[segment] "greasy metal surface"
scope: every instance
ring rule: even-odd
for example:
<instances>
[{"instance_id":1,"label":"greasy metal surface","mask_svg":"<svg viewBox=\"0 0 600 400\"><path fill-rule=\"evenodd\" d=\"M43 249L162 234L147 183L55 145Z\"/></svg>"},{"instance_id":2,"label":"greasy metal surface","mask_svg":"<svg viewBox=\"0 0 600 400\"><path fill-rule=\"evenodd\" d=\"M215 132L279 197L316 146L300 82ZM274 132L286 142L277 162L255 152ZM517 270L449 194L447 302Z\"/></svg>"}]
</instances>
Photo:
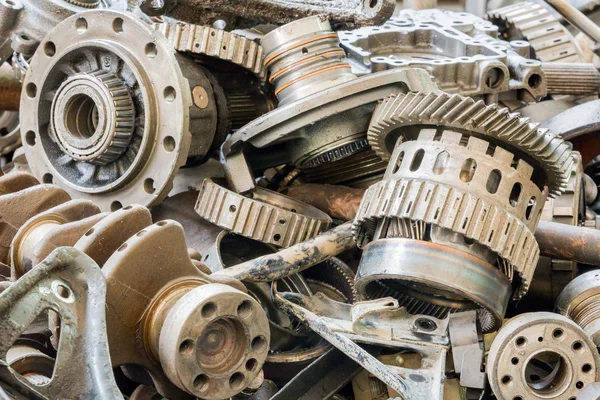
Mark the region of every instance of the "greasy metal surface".
<instances>
[{"instance_id":1,"label":"greasy metal surface","mask_svg":"<svg viewBox=\"0 0 600 400\"><path fill-rule=\"evenodd\" d=\"M450 247L418 240L395 238L397 239L380 239L365 246L356 278L356 290L362 300L393 296L412 313L445 317L447 313L473 309L484 309L478 313L482 327L486 331L496 330L500 327L512 290L510 281L497 269L479 258Z\"/></svg>"},{"instance_id":2,"label":"greasy metal surface","mask_svg":"<svg viewBox=\"0 0 600 400\"><path fill-rule=\"evenodd\" d=\"M262 256L226 269L215 274L215 276L228 276L242 281L265 282L274 281L292 275L339 254L355 247L355 243L352 236L352 223L345 223L306 241L287 248L273 254Z\"/></svg>"},{"instance_id":3,"label":"greasy metal surface","mask_svg":"<svg viewBox=\"0 0 600 400\"><path fill-rule=\"evenodd\" d=\"M5 63L0 66L0 110L7 111L18 111L19 109L20 97L22 86L20 82L15 77L11 67L8 63Z\"/></svg>"},{"instance_id":4,"label":"greasy metal surface","mask_svg":"<svg viewBox=\"0 0 600 400\"><path fill-rule=\"evenodd\" d=\"M332 1L314 0L310 1L302 0L236 0L232 1L190 0L164 0L159 2L162 6L153 6L153 1L145 0L142 5L142 9L149 14L155 13L160 14L165 13L170 17L198 24L210 25L215 21L221 20L227 23L229 27L254 25L261 22L265 23L280 24L287 23L299 18L314 15L321 15L335 22L348 22L358 25L378 24L388 19L394 11L395 3L391 0L379 0L366 2L361 0L340 0Z\"/></svg>"},{"instance_id":5,"label":"greasy metal surface","mask_svg":"<svg viewBox=\"0 0 600 400\"><path fill-rule=\"evenodd\" d=\"M535 238L540 247L540 254L559 259L572 260L585 264L596 265L600 265L600 232L596 229L577 226L573 226L552 222L540 221L535 233Z\"/></svg>"},{"instance_id":6,"label":"greasy metal surface","mask_svg":"<svg viewBox=\"0 0 600 400\"><path fill-rule=\"evenodd\" d=\"M345 221L353 219L357 212L364 193L364 189L356 189L336 185L318 184L306 184L302 185L289 187L286 193L288 196L313 206L325 212L331 216Z\"/></svg>"},{"instance_id":7,"label":"greasy metal surface","mask_svg":"<svg viewBox=\"0 0 600 400\"><path fill-rule=\"evenodd\" d=\"M55 369L50 384L42 386L35 386L8 368L6 364L0 365L0 379L28 398L33 399L72 398L121 399L123 398L115 382L109 359L105 314L105 301L106 285L99 268L89 257L75 249L63 247L56 250L30 273L4 291L0 296L0 358L4 361L8 350L18 337L39 314L50 308L60 315L62 328Z\"/></svg>"}]
</instances>

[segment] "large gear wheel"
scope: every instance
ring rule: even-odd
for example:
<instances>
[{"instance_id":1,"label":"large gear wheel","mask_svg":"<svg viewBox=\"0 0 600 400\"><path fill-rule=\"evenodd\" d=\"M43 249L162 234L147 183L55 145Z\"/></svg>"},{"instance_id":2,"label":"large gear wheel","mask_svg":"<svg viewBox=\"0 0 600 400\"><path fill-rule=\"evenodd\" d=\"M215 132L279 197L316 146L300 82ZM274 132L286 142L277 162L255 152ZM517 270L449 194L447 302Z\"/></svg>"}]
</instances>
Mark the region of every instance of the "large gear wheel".
<instances>
[{"instance_id":1,"label":"large gear wheel","mask_svg":"<svg viewBox=\"0 0 600 400\"><path fill-rule=\"evenodd\" d=\"M566 188L573 161L570 155L572 145L546 129L539 128L539 124L530 122L530 120L495 104L491 105L457 94L433 93L410 93L391 96L380 103L374 112L367 135L370 144L375 152L385 160L389 159L397 140L401 136L405 139L410 136L411 128L415 128L417 133L424 126L439 126L461 131L469 135L479 136L494 143L500 142L509 146L516 156L524 159L535 168L534 178L539 186L548 185L550 197L560 195Z\"/></svg>"}]
</instances>

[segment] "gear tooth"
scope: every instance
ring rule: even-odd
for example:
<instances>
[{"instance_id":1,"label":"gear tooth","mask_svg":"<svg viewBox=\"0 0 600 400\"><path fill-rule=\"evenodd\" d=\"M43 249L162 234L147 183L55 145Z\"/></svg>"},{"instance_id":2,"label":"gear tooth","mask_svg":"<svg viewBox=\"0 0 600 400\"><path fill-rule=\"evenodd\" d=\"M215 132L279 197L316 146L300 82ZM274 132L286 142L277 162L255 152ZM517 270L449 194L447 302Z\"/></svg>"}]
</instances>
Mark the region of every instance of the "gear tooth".
<instances>
[{"instance_id":1,"label":"gear tooth","mask_svg":"<svg viewBox=\"0 0 600 400\"><path fill-rule=\"evenodd\" d=\"M377 155L384 160L388 160L393 149L387 147L386 137L391 132L403 126L416 125L438 125L471 130L525 151L536 163L533 167L542 169L547 172L549 190L552 198L563 191L562 184L569 178L565 160L570 157L571 149L568 145L562 146L563 139L518 114L493 104L487 106L480 101L476 102L469 98L456 94L441 93L411 93L391 98L378 105L386 111L375 110L367 135L368 142Z\"/></svg>"}]
</instances>

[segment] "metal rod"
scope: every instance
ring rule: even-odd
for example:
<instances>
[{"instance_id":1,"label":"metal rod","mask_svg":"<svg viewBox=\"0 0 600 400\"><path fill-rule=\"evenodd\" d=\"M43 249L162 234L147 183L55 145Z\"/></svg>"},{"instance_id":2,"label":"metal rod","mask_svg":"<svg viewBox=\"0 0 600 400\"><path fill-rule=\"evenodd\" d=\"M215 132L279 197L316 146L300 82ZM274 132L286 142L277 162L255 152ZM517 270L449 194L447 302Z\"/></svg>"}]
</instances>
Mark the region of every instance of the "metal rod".
<instances>
[{"instance_id":1,"label":"metal rod","mask_svg":"<svg viewBox=\"0 0 600 400\"><path fill-rule=\"evenodd\" d=\"M540 221L535 233L535 237L539 245L541 255L547 256L559 259L576 261L582 263L596 266L600 265L600 231L592 228L580 227L552 222L548 222Z\"/></svg>"},{"instance_id":2,"label":"metal rod","mask_svg":"<svg viewBox=\"0 0 600 400\"><path fill-rule=\"evenodd\" d=\"M568 21L580 31L596 42L600 42L600 27L598 26L576 8L570 4L565 0L544 0Z\"/></svg>"},{"instance_id":3,"label":"metal rod","mask_svg":"<svg viewBox=\"0 0 600 400\"><path fill-rule=\"evenodd\" d=\"M231 277L244 281L263 282L274 281L300 272L356 246L352 233L352 224L347 222L319 235L314 238L282 250L276 253L263 256L257 258L220 271L214 274Z\"/></svg>"}]
</instances>

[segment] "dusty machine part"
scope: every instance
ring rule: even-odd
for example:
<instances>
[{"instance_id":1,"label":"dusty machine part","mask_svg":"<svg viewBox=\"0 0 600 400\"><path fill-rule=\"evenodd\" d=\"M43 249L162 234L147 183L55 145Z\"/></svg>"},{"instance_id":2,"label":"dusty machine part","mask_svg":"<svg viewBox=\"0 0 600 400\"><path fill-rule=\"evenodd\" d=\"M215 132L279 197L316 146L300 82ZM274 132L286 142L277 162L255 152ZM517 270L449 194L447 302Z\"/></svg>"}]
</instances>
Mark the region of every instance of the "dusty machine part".
<instances>
[{"instance_id":1,"label":"dusty machine part","mask_svg":"<svg viewBox=\"0 0 600 400\"><path fill-rule=\"evenodd\" d=\"M387 162L384 162L371 148L366 148L365 150L336 161L327 163L310 168L306 168L302 169L303 177L308 182L315 183L343 185L358 188L366 188L380 180L387 166Z\"/></svg>"},{"instance_id":2,"label":"dusty machine part","mask_svg":"<svg viewBox=\"0 0 600 400\"><path fill-rule=\"evenodd\" d=\"M73 15L93 8L102 9L112 9L118 11L125 11L127 5L125 0L63 0L59 1L49 0L5 0L0 3L0 64L8 61L14 51L31 56L48 31L65 19Z\"/></svg>"},{"instance_id":3,"label":"dusty machine part","mask_svg":"<svg viewBox=\"0 0 600 400\"><path fill-rule=\"evenodd\" d=\"M0 155L6 155L17 149L21 144L21 138L19 120L19 113L14 111L0 111Z\"/></svg>"},{"instance_id":4,"label":"dusty machine part","mask_svg":"<svg viewBox=\"0 0 600 400\"><path fill-rule=\"evenodd\" d=\"M546 95L546 80L540 62L519 54L520 47L529 45L523 42L510 45L497 38L498 28L491 23L471 14L435 9L433 10L402 10L398 16L392 18L381 27L376 26L341 32L340 37L341 45L346 51L355 71L361 74L397 68L422 68L427 70L441 89L447 92L471 96L491 95L528 101L534 101Z\"/></svg>"},{"instance_id":5,"label":"dusty machine part","mask_svg":"<svg viewBox=\"0 0 600 400\"><path fill-rule=\"evenodd\" d=\"M8 63L0 64L0 110L7 111L19 111L19 106L22 86L20 81L15 76L11 67Z\"/></svg>"},{"instance_id":6,"label":"dusty machine part","mask_svg":"<svg viewBox=\"0 0 600 400\"><path fill-rule=\"evenodd\" d=\"M565 286L577 276L579 267L577 262L572 260L565 260L541 256L537 264L528 294L519 305L524 307L530 311L546 309L545 304L554 303ZM581 161L581 157L578 152L573 152L574 164L566 190L562 195L553 199L548 199L544 205L540 221L550 221L578 227L585 219L585 207L583 193L583 167Z\"/></svg>"},{"instance_id":7,"label":"dusty machine part","mask_svg":"<svg viewBox=\"0 0 600 400\"><path fill-rule=\"evenodd\" d=\"M577 277L567 284L560 294L556 302L556 312L568 317L583 329L597 346L600 344L600 316L598 312L600 305L600 280L598 271L592 270Z\"/></svg>"},{"instance_id":8,"label":"dusty machine part","mask_svg":"<svg viewBox=\"0 0 600 400\"><path fill-rule=\"evenodd\" d=\"M34 216L21 226L15 235L12 240L10 252L10 262L13 280L17 280L34 266L40 263L48 254L39 254L40 252L44 253L45 241L49 240L56 239L57 229L63 225L95 215L100 212L99 208L90 201L84 200L72 200L51 208Z\"/></svg>"},{"instance_id":9,"label":"dusty machine part","mask_svg":"<svg viewBox=\"0 0 600 400\"><path fill-rule=\"evenodd\" d=\"M503 39L508 41L521 40L529 42L537 59L544 62L579 63L583 62L582 52L569 31L545 8L541 4L525 1L489 11L485 17L497 26Z\"/></svg>"},{"instance_id":10,"label":"dusty machine part","mask_svg":"<svg viewBox=\"0 0 600 400\"><path fill-rule=\"evenodd\" d=\"M281 308L306 324L317 333L395 391L404 398L417 399L442 399L446 353L450 344L447 333L448 320L441 320L427 316L412 316L393 299L388 298L367 302L358 302L353 305L337 303L319 293L311 297L302 296L291 293L276 293L274 297ZM355 342L371 344L400 349L421 355L421 365L418 370L402 367L387 366L360 347ZM423 337L427 343L423 345Z\"/></svg>"},{"instance_id":11,"label":"dusty machine part","mask_svg":"<svg viewBox=\"0 0 600 400\"><path fill-rule=\"evenodd\" d=\"M180 398L185 392L208 399L219 399L233 396L250 384L260 371L268 352L269 331L267 318L259 304L243 291L243 285L233 280L216 280L200 272L189 257L182 228L177 222L167 220L159 222L142 230L124 243L105 263L102 269L107 281L107 326L113 366L135 364L144 368L149 372L159 393L168 398ZM148 267L148 259L152 260L152 267ZM167 244L169 251L164 251Z\"/></svg>"},{"instance_id":12,"label":"dusty machine part","mask_svg":"<svg viewBox=\"0 0 600 400\"><path fill-rule=\"evenodd\" d=\"M352 236L352 224L347 222L306 241L281 250L276 253L259 257L216 273L215 276L225 276L243 281L260 282L271 282L295 274L322 262L345 251L355 248L356 245Z\"/></svg>"},{"instance_id":13,"label":"dusty machine part","mask_svg":"<svg viewBox=\"0 0 600 400\"><path fill-rule=\"evenodd\" d=\"M547 94L552 95L597 96L600 91L600 73L593 64L581 63L569 63L545 62L541 64L545 75L547 86Z\"/></svg>"},{"instance_id":14,"label":"dusty machine part","mask_svg":"<svg viewBox=\"0 0 600 400\"><path fill-rule=\"evenodd\" d=\"M257 187L247 196L238 194L207 178L199 193L195 209L201 217L214 224L230 231L258 241L284 247L288 247L312 238L329 227L332 221L328 215L313 207L278 193Z\"/></svg>"},{"instance_id":15,"label":"dusty machine part","mask_svg":"<svg viewBox=\"0 0 600 400\"><path fill-rule=\"evenodd\" d=\"M543 122L541 127L551 130L559 135L566 140L571 140L579 136L582 136L600 130L600 113L597 111L600 110L600 100L593 100L582 104L576 105Z\"/></svg>"},{"instance_id":16,"label":"dusty machine part","mask_svg":"<svg viewBox=\"0 0 600 400\"><path fill-rule=\"evenodd\" d=\"M11 389L29 399L72 398L123 399L118 389L111 369L106 332L105 305L106 285L99 268L89 257L75 249L63 247L56 250L29 274L13 284L0 295L0 320L2 335L0 342L0 357L3 361L0 371L0 380L7 384ZM49 383L42 386L33 384L24 377L11 370L6 363L7 352L22 333L43 311L50 308L60 315L63 328L54 373Z\"/></svg>"},{"instance_id":17,"label":"dusty machine part","mask_svg":"<svg viewBox=\"0 0 600 400\"><path fill-rule=\"evenodd\" d=\"M155 29L159 30L171 43L177 51L193 55L215 58L235 65L253 74L260 80L265 80L265 71L263 65L264 56L262 47L255 41L240 35L210 26L179 23L163 23L155 25Z\"/></svg>"},{"instance_id":18,"label":"dusty machine part","mask_svg":"<svg viewBox=\"0 0 600 400\"><path fill-rule=\"evenodd\" d=\"M578 398L580 391L599 378L600 359L593 342L582 329L566 317L548 312L522 314L514 318L504 325L494 340L488 353L487 366L487 374L492 389L498 400L511 400L516 398L533 399L559 398L564 399Z\"/></svg>"},{"instance_id":19,"label":"dusty machine part","mask_svg":"<svg viewBox=\"0 0 600 400\"><path fill-rule=\"evenodd\" d=\"M30 382L34 385L47 385L52 379L55 360L51 357L35 347L24 344L19 344L17 340L14 346L8 349L6 356L6 360L10 366L10 368Z\"/></svg>"},{"instance_id":20,"label":"dusty machine part","mask_svg":"<svg viewBox=\"0 0 600 400\"><path fill-rule=\"evenodd\" d=\"M365 136L368 121L375 103L389 94L414 90L432 91L438 89L424 70L387 71L358 78L351 73L343 52L338 46L338 35L331 30L330 23L317 17L310 17L278 28L264 36L261 43L265 53L264 63L280 102L277 108L244 126L231 136L223 145L227 178L235 192L245 192L253 189L255 185L249 165L254 169L262 169L292 162L297 166L312 167L344 158L368 148Z\"/></svg>"},{"instance_id":21,"label":"dusty machine part","mask_svg":"<svg viewBox=\"0 0 600 400\"><path fill-rule=\"evenodd\" d=\"M42 184L33 186L11 193L0 196L0 262L9 265L10 249L12 240L21 226L26 223L29 219L37 214L70 200L69 195L57 186Z\"/></svg>"},{"instance_id":22,"label":"dusty machine part","mask_svg":"<svg viewBox=\"0 0 600 400\"><path fill-rule=\"evenodd\" d=\"M541 188L548 185L550 197L558 195L565 190L573 163L571 152L572 145L562 138L519 115L497 105L486 105L481 101L477 101L467 97L442 93L410 93L393 96L379 104L373 115L367 136L372 147L383 159L388 160L398 139L411 140L425 126L434 126L443 127L483 138L493 146L501 146L529 164L534 171L533 182Z\"/></svg>"},{"instance_id":23,"label":"dusty machine part","mask_svg":"<svg viewBox=\"0 0 600 400\"><path fill-rule=\"evenodd\" d=\"M476 311L466 311L450 315L448 329L452 351L454 369L460 376L460 385L467 388L486 389L486 377L483 366L485 352L483 340L478 320Z\"/></svg>"},{"instance_id":24,"label":"dusty machine part","mask_svg":"<svg viewBox=\"0 0 600 400\"><path fill-rule=\"evenodd\" d=\"M201 25L211 25L215 24L224 25L229 29L258 25L259 23L284 24L305 17L318 15L337 23L351 23L357 25L363 25L380 24L389 18L393 13L395 6L395 0L376 0L372 1L354 0L345 0L340 2L296 0L291 1L271 0L243 0L215 2L208 0L163 0L157 1L143 0L140 8L148 15L165 15L179 20Z\"/></svg>"},{"instance_id":25,"label":"dusty machine part","mask_svg":"<svg viewBox=\"0 0 600 400\"><path fill-rule=\"evenodd\" d=\"M456 310L479 308L482 328L485 332L499 328L509 297L518 300L527 292L540 252L533 235L547 195L544 181L533 182L535 169L523 159L497 145L464 132L439 127L435 129L422 128L412 139L407 132L399 138L383 181L370 187L365 194L354 223L357 242L365 248L357 276L357 292L370 298L384 297L389 290L414 313L425 312L441 317Z\"/></svg>"},{"instance_id":26,"label":"dusty machine part","mask_svg":"<svg viewBox=\"0 0 600 400\"><path fill-rule=\"evenodd\" d=\"M60 186L74 197L93 200L103 210L114 210L131 203L151 205L161 201L171 189L173 177L189 157L202 158L210 150L217 126L217 106L213 100L200 107L195 100L197 91L203 88L209 99L214 97L210 80L201 67L177 53L163 35L129 14L97 10L78 14L55 27L47 37L31 62L31 72L26 77L22 99L21 132L30 166L35 175L46 182L51 181Z\"/></svg>"},{"instance_id":27,"label":"dusty machine part","mask_svg":"<svg viewBox=\"0 0 600 400\"><path fill-rule=\"evenodd\" d=\"M545 0L547 4L548 4L555 10L567 21L587 36L591 38L596 44L600 43L600 27L587 17L580 11L568 2L564 0Z\"/></svg>"},{"instance_id":28,"label":"dusty machine part","mask_svg":"<svg viewBox=\"0 0 600 400\"><path fill-rule=\"evenodd\" d=\"M363 189L356 189L333 185L307 184L302 185L293 186L288 189L286 194L291 197L304 203L311 205L333 217L346 221L354 218L359 207L364 191Z\"/></svg>"}]
</instances>

